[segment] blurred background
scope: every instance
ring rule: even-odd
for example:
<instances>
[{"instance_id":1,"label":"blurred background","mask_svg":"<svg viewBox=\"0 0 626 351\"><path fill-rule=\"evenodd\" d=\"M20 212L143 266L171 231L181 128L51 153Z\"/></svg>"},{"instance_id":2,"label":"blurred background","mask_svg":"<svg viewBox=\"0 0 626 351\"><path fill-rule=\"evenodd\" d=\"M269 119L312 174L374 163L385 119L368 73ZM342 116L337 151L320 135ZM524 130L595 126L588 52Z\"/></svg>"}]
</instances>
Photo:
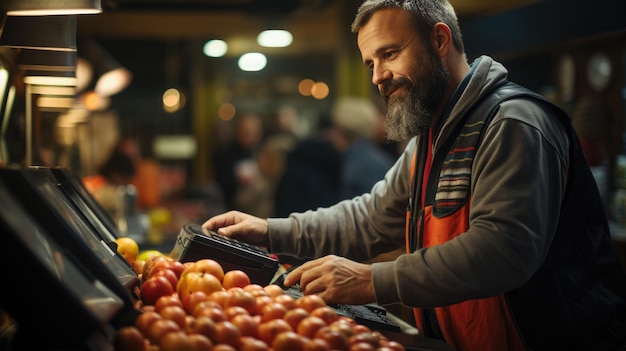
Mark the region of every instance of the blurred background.
<instances>
[{"instance_id":1,"label":"blurred background","mask_svg":"<svg viewBox=\"0 0 626 351\"><path fill-rule=\"evenodd\" d=\"M377 92L370 81L370 72L363 67L354 35L349 28L361 0L101 0L95 13L48 16L16 16L10 12L19 1L6 0L0 19L0 138L0 161L7 165L69 167L96 193L107 185L113 185L98 196L107 206L124 232L154 246L167 243L186 221L200 222L212 215L236 206L267 216L276 215L275 197L277 185L294 144L325 131L334 101L346 95L367 98L379 104ZM583 139L612 219L619 223L624 222L624 142L626 42L625 2L616 0L451 0L459 15L469 61L485 53L507 65L512 80L536 90L570 112ZM376 142L394 156L400 146L385 143L384 137ZM33 77L73 79L68 83L32 81ZM260 34L268 29L277 35L266 43ZM116 67L118 73L106 83L106 73ZM57 1L40 1L43 8ZM112 162L121 153L127 160ZM240 127L241 120L256 121ZM249 140L237 140L239 133Z\"/></svg>"}]
</instances>

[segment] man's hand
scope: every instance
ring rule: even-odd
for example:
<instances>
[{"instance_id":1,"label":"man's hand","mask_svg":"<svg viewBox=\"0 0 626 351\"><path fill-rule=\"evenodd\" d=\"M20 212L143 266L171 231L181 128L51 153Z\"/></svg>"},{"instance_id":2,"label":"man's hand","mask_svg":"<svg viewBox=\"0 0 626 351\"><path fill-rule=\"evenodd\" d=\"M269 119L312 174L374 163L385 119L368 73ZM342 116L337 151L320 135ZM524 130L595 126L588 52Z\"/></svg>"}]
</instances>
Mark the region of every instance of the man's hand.
<instances>
[{"instance_id":1,"label":"man's hand","mask_svg":"<svg viewBox=\"0 0 626 351\"><path fill-rule=\"evenodd\" d=\"M372 283L372 274L371 265L358 263L338 256L330 255L311 261L307 262L296 268L286 277L284 282L285 286L290 286L299 282L301 288L304 294L317 294L321 297L328 303L363 304L375 302L375 296Z\"/></svg>"},{"instance_id":2,"label":"man's hand","mask_svg":"<svg viewBox=\"0 0 626 351\"><path fill-rule=\"evenodd\" d=\"M218 234L255 244L265 246L269 246L268 231L268 223L266 219L263 219L237 211L231 211L218 215L211 218L201 225L208 230L216 231Z\"/></svg>"}]
</instances>

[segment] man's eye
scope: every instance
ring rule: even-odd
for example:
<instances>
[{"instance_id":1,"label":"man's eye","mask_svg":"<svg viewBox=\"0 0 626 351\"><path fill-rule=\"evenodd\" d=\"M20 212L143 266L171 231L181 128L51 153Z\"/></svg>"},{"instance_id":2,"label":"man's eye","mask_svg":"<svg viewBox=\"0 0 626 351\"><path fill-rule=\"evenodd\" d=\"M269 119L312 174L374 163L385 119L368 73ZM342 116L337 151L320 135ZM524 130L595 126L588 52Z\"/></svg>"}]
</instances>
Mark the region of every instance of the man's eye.
<instances>
[{"instance_id":1,"label":"man's eye","mask_svg":"<svg viewBox=\"0 0 626 351\"><path fill-rule=\"evenodd\" d=\"M387 59L394 57L397 52L395 51L389 51L384 53L384 57Z\"/></svg>"}]
</instances>

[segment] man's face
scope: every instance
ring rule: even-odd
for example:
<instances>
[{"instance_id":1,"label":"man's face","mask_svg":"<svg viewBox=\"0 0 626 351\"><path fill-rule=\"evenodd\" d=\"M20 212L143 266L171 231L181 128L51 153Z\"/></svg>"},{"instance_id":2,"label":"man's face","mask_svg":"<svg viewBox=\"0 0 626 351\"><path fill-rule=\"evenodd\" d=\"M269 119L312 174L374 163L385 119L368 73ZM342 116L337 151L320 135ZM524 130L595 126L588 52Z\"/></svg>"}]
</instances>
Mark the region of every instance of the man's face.
<instances>
[{"instance_id":1,"label":"man's face","mask_svg":"<svg viewBox=\"0 0 626 351\"><path fill-rule=\"evenodd\" d=\"M387 105L388 109L384 127L389 139L397 141L404 141L418 134L422 134L432 125L437 110L444 102L442 101L449 83L448 74L434 48L431 40L424 42L417 32L408 12L393 7L376 11L367 23L358 32L358 42L364 64L372 70L372 82L377 85L380 93Z\"/></svg>"}]
</instances>

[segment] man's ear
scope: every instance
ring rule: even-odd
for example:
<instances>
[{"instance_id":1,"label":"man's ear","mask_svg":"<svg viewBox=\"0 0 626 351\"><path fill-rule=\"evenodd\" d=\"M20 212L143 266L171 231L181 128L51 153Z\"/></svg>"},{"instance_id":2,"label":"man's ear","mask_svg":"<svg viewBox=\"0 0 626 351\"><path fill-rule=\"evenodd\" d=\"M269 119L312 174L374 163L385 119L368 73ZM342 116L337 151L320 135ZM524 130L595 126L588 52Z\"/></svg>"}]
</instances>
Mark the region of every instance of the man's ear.
<instances>
[{"instance_id":1,"label":"man's ear","mask_svg":"<svg viewBox=\"0 0 626 351\"><path fill-rule=\"evenodd\" d=\"M435 49L439 54L441 58L447 55L451 45L452 45L452 37L450 29L444 22L440 22L435 24L433 32L433 44Z\"/></svg>"}]
</instances>

